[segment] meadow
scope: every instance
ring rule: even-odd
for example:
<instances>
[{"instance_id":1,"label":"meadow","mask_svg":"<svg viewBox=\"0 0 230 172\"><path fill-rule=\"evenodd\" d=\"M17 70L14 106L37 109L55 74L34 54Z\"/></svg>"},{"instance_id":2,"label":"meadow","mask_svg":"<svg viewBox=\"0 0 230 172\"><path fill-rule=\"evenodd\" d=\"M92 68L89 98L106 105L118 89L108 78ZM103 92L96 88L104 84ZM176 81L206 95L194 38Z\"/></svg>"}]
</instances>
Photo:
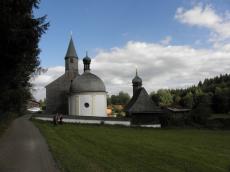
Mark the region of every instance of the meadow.
<instances>
[{"instance_id":1,"label":"meadow","mask_svg":"<svg viewBox=\"0 0 230 172\"><path fill-rule=\"evenodd\" d=\"M127 128L119 126L93 125L87 125L67 124L55 126L51 123L34 120L34 122L46 139L55 160L62 171L71 172L75 172L79 171L84 172L118 171L135 172L158 172L162 171L167 172L215 172L225 172L230 171L230 131L216 130L181 129L158 129L136 128Z\"/></svg>"}]
</instances>

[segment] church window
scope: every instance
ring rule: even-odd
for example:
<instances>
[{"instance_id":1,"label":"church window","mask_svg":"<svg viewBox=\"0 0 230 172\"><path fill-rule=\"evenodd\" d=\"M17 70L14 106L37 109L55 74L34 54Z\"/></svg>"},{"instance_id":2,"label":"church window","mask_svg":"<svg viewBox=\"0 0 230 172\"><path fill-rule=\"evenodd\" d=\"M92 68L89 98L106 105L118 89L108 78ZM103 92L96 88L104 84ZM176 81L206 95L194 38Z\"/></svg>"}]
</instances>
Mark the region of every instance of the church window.
<instances>
[{"instance_id":1,"label":"church window","mask_svg":"<svg viewBox=\"0 0 230 172\"><path fill-rule=\"evenodd\" d=\"M69 66L67 60L65 62L65 66L66 70L69 70Z\"/></svg>"},{"instance_id":2,"label":"church window","mask_svg":"<svg viewBox=\"0 0 230 172\"><path fill-rule=\"evenodd\" d=\"M70 63L73 63L73 58L71 56L70 60Z\"/></svg>"},{"instance_id":3,"label":"church window","mask_svg":"<svg viewBox=\"0 0 230 172\"><path fill-rule=\"evenodd\" d=\"M89 103L85 103L84 105L87 109L89 107Z\"/></svg>"}]
</instances>

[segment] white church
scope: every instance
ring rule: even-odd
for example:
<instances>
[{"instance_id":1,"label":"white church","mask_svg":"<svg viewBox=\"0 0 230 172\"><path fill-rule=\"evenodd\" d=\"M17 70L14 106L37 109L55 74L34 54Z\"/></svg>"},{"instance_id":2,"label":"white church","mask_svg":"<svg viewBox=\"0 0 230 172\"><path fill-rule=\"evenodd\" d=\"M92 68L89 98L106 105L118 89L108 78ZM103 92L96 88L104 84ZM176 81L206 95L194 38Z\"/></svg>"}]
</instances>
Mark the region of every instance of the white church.
<instances>
[{"instance_id":1,"label":"white church","mask_svg":"<svg viewBox=\"0 0 230 172\"><path fill-rule=\"evenodd\" d=\"M70 93L68 102L69 108L69 114L71 115L88 116L95 116L106 117L106 109L107 105L106 92L105 86L102 80L97 76L90 71L90 65L91 61L86 52L86 57L83 58L84 68L84 73L81 75L75 77L70 86Z\"/></svg>"},{"instance_id":2,"label":"white church","mask_svg":"<svg viewBox=\"0 0 230 172\"><path fill-rule=\"evenodd\" d=\"M54 81L47 85L46 88L47 113L67 113L68 110L68 115L83 116L108 117L106 111L107 105L107 95L105 86L102 80L97 76L90 71L90 66L91 60L86 52L86 57L83 58L84 70L82 74L79 74L78 67L78 58L73 41L72 37L71 37L68 48L65 58L65 73Z\"/></svg>"}]
</instances>

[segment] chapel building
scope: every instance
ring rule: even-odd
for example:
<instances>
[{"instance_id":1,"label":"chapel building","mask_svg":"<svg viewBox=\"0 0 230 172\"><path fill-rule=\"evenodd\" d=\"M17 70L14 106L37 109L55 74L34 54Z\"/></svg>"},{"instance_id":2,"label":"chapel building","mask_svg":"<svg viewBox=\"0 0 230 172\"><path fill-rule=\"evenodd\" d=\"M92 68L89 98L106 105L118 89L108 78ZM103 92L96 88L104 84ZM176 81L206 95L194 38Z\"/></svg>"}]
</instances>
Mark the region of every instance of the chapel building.
<instances>
[{"instance_id":1,"label":"chapel building","mask_svg":"<svg viewBox=\"0 0 230 172\"><path fill-rule=\"evenodd\" d=\"M97 116L106 117L106 106L107 108L106 90L105 86L102 80L97 76L90 71L90 66L91 60L86 52L86 58L83 58L84 70L83 74L79 75L78 64L78 58L72 37L71 37L68 48L65 58L65 73L61 76L46 86L46 113L60 113L72 115L83 116Z\"/></svg>"},{"instance_id":2,"label":"chapel building","mask_svg":"<svg viewBox=\"0 0 230 172\"><path fill-rule=\"evenodd\" d=\"M151 98L148 94L144 87L142 87L142 80L138 75L138 74L136 69L136 74L132 81L133 87L133 95L131 99L126 106L124 110L126 112L126 116L131 118L132 123L135 124L155 124L159 123L159 118L163 113L163 111L153 102Z\"/></svg>"}]
</instances>

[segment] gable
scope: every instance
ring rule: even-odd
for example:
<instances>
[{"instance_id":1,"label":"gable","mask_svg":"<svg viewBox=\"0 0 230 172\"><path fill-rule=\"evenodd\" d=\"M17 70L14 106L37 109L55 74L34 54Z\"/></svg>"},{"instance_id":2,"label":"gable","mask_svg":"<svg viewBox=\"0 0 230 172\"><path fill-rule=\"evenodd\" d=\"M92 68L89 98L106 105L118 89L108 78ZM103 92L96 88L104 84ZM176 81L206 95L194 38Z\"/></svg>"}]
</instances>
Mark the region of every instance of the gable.
<instances>
[{"instance_id":1,"label":"gable","mask_svg":"<svg viewBox=\"0 0 230 172\"><path fill-rule=\"evenodd\" d=\"M55 85L59 82L63 80L65 74L62 75L56 79L45 86L45 88L47 88L52 85Z\"/></svg>"},{"instance_id":2,"label":"gable","mask_svg":"<svg viewBox=\"0 0 230 172\"><path fill-rule=\"evenodd\" d=\"M144 88L141 88L138 90L137 91L128 104L125 109L125 111L130 112L152 112L158 110L159 110L159 109L151 99L150 97Z\"/></svg>"}]
</instances>

